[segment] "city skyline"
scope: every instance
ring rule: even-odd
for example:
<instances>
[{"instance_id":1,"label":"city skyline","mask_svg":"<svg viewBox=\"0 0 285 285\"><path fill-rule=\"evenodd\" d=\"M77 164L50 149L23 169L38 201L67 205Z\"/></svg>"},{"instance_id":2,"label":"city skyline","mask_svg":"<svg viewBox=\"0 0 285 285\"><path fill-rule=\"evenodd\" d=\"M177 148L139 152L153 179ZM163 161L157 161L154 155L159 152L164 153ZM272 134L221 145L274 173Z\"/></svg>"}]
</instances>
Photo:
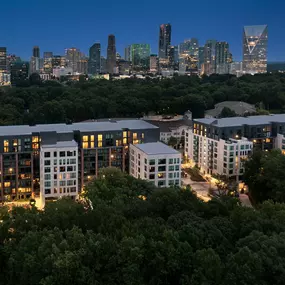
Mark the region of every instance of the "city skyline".
<instances>
[{"instance_id":1,"label":"city skyline","mask_svg":"<svg viewBox=\"0 0 285 285\"><path fill-rule=\"evenodd\" d=\"M89 16L97 4L85 1L84 5L88 3L88 9L83 5L69 13L70 8L61 1L51 0L49 5L42 6L44 4L31 5L32 0L27 3L16 3L13 15L17 20L9 22L9 29L4 30L0 42L0 46L7 46L9 54L15 54L20 56L25 60L30 59L32 47L38 45L42 51L52 51L55 55L62 54L65 48L77 47L87 55L90 46L96 42L100 42L102 49L102 55L106 56L108 35L113 33L116 37L116 49L123 56L125 47L131 44L150 44L152 53L158 54L158 26L164 23L170 23L172 27L172 45L176 45L188 38L198 38L200 44L204 44L208 39L215 39L228 42L235 60L242 60L242 34L243 26L268 24L270 39L268 49L268 61L285 61L284 47L285 41L280 35L285 29L285 25L277 20L281 14L282 8L285 4L280 3L278 9L272 5L264 4L256 6L257 1L248 2L240 1L229 8L220 0L218 4L210 2L203 8L195 2L193 9L199 9L204 13L194 13L190 19L186 18L187 7L191 5L186 2L183 8L172 6L171 10L168 5L161 7L160 13L152 14L156 17L149 17L148 21L139 20L146 11L160 7L159 3L154 4L146 0L138 13L131 13L138 8L131 1L122 7L114 1L108 4L100 3L97 8L103 12L95 19ZM67 11L61 20L60 25L49 21L42 21L51 11L54 3L59 9L64 7ZM25 24L26 28L33 27L30 33L24 33L19 28L19 21L24 20L25 11L34 16L35 21L25 17ZM123 11L127 12L130 17L113 17ZM69 18L77 16L78 21L69 22ZM112 8L108 10L108 18L105 12L110 4ZM5 15L3 21L9 20L9 14ZM216 12L223 13L223 17L218 17ZM8 8L7 4L3 3L3 9ZM179 9L179 17L174 16ZM32 26L32 22L36 21L37 25ZM248 9L243 9L245 4ZM234 14L240 16L235 18ZM36 12L40 9L41 13Z\"/></svg>"}]
</instances>

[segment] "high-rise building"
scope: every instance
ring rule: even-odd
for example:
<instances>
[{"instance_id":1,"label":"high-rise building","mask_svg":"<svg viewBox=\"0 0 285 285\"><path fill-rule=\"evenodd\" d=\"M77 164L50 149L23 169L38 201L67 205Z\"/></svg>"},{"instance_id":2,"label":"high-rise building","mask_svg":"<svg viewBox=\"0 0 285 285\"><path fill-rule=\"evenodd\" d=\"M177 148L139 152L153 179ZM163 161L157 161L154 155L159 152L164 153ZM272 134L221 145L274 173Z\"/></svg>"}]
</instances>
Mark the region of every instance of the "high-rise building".
<instances>
[{"instance_id":1,"label":"high-rise building","mask_svg":"<svg viewBox=\"0 0 285 285\"><path fill-rule=\"evenodd\" d=\"M107 72L111 74L112 74L115 72L116 64L116 49L115 36L113 35L109 35L108 39L107 56Z\"/></svg>"},{"instance_id":2,"label":"high-rise building","mask_svg":"<svg viewBox=\"0 0 285 285\"><path fill-rule=\"evenodd\" d=\"M131 61L131 46L130 45L125 48L124 59L127 61Z\"/></svg>"},{"instance_id":3,"label":"high-rise building","mask_svg":"<svg viewBox=\"0 0 285 285\"><path fill-rule=\"evenodd\" d=\"M67 67L72 68L73 72L73 74L77 72L78 72L78 64L81 58L82 58L82 54L79 49L73 47L73 48L66 49L66 61Z\"/></svg>"},{"instance_id":4,"label":"high-rise building","mask_svg":"<svg viewBox=\"0 0 285 285\"><path fill-rule=\"evenodd\" d=\"M120 75L129 75L131 72L131 64L130 62L123 59L119 59L118 61L117 59L118 71Z\"/></svg>"},{"instance_id":5,"label":"high-rise building","mask_svg":"<svg viewBox=\"0 0 285 285\"><path fill-rule=\"evenodd\" d=\"M89 50L89 56L88 73L91 74L99 74L101 71L101 45L100 43L96 43L92 45Z\"/></svg>"},{"instance_id":6,"label":"high-rise building","mask_svg":"<svg viewBox=\"0 0 285 285\"><path fill-rule=\"evenodd\" d=\"M77 72L81 74L87 74L88 72L88 60L87 58L82 56L79 60L77 64Z\"/></svg>"},{"instance_id":7,"label":"high-rise building","mask_svg":"<svg viewBox=\"0 0 285 285\"><path fill-rule=\"evenodd\" d=\"M158 58L156 54L152 54L151 56L150 54L150 72L153 73L157 73L158 71Z\"/></svg>"},{"instance_id":8,"label":"high-rise building","mask_svg":"<svg viewBox=\"0 0 285 285\"><path fill-rule=\"evenodd\" d=\"M40 58L40 50L39 46L34 46L33 49L33 55L32 56L36 58Z\"/></svg>"},{"instance_id":9,"label":"high-rise building","mask_svg":"<svg viewBox=\"0 0 285 285\"><path fill-rule=\"evenodd\" d=\"M204 47L199 47L199 61L198 68L201 73L204 67Z\"/></svg>"},{"instance_id":10,"label":"high-rise building","mask_svg":"<svg viewBox=\"0 0 285 285\"><path fill-rule=\"evenodd\" d=\"M175 46L174 47L174 61L175 65L178 65L179 63L179 46L177 45Z\"/></svg>"},{"instance_id":11,"label":"high-rise building","mask_svg":"<svg viewBox=\"0 0 285 285\"><path fill-rule=\"evenodd\" d=\"M168 58L169 54L169 50L171 43L171 25L169 24L162 24L161 26L160 24L159 37L159 51L158 55L160 59L164 59Z\"/></svg>"},{"instance_id":12,"label":"high-rise building","mask_svg":"<svg viewBox=\"0 0 285 285\"><path fill-rule=\"evenodd\" d=\"M229 44L226 42L217 42L216 44L215 51L216 74L228 74L231 61L231 55L229 49Z\"/></svg>"},{"instance_id":13,"label":"high-rise building","mask_svg":"<svg viewBox=\"0 0 285 285\"><path fill-rule=\"evenodd\" d=\"M0 73L4 73L7 72L7 48L5 47L0 47Z\"/></svg>"},{"instance_id":14,"label":"high-rise building","mask_svg":"<svg viewBox=\"0 0 285 285\"><path fill-rule=\"evenodd\" d=\"M216 62L215 58L216 54L215 50L217 41L215 40L207 40L207 41L204 48L204 72L202 72L206 75L210 75L215 73L216 71Z\"/></svg>"},{"instance_id":15,"label":"high-rise building","mask_svg":"<svg viewBox=\"0 0 285 285\"><path fill-rule=\"evenodd\" d=\"M263 73L267 72L267 55L268 33L268 29L267 25L261 25L257 26L245 26L243 33L243 64L244 72L250 74Z\"/></svg>"},{"instance_id":16,"label":"high-rise building","mask_svg":"<svg viewBox=\"0 0 285 285\"><path fill-rule=\"evenodd\" d=\"M189 39L185 41L179 45L179 73L184 74L184 73L189 74L196 74L198 73L199 53L199 46L198 39L194 38Z\"/></svg>"},{"instance_id":17,"label":"high-rise building","mask_svg":"<svg viewBox=\"0 0 285 285\"><path fill-rule=\"evenodd\" d=\"M148 44L132 44L131 47L131 52L132 64L133 70L148 70L149 68L150 47L150 45Z\"/></svg>"},{"instance_id":18,"label":"high-rise building","mask_svg":"<svg viewBox=\"0 0 285 285\"><path fill-rule=\"evenodd\" d=\"M52 73L52 64L53 52L44 52L43 55L43 71L46 73Z\"/></svg>"},{"instance_id":19,"label":"high-rise building","mask_svg":"<svg viewBox=\"0 0 285 285\"><path fill-rule=\"evenodd\" d=\"M12 62L10 67L11 79L11 84L12 86L16 86L18 82L20 82L27 79L29 74L29 64L28 62L16 61L14 62Z\"/></svg>"},{"instance_id":20,"label":"high-rise building","mask_svg":"<svg viewBox=\"0 0 285 285\"><path fill-rule=\"evenodd\" d=\"M239 77L243 75L243 71L242 62L234 62L230 63L230 69L229 73L234 75L238 77Z\"/></svg>"},{"instance_id":21,"label":"high-rise building","mask_svg":"<svg viewBox=\"0 0 285 285\"><path fill-rule=\"evenodd\" d=\"M66 67L66 58L64 56L58 55L54 55L52 59L52 67L53 69L59 67Z\"/></svg>"},{"instance_id":22,"label":"high-rise building","mask_svg":"<svg viewBox=\"0 0 285 285\"><path fill-rule=\"evenodd\" d=\"M107 71L107 59L103 56L101 56L101 73L106 73Z\"/></svg>"}]
</instances>

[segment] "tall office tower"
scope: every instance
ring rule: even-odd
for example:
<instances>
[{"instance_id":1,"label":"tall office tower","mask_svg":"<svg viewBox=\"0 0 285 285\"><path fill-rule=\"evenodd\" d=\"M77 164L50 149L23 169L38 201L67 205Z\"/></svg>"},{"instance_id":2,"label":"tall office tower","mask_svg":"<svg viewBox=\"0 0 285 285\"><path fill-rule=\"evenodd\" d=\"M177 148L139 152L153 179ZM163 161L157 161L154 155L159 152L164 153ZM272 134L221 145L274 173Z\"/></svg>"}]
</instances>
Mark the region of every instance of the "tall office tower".
<instances>
[{"instance_id":1,"label":"tall office tower","mask_svg":"<svg viewBox=\"0 0 285 285\"><path fill-rule=\"evenodd\" d=\"M131 46L131 50L132 66L133 70L138 71L145 71L149 69L150 53L150 45L148 44L132 44Z\"/></svg>"},{"instance_id":2,"label":"tall office tower","mask_svg":"<svg viewBox=\"0 0 285 285\"><path fill-rule=\"evenodd\" d=\"M81 74L87 74L88 72L88 60L85 56L81 56L81 57L77 63L77 72Z\"/></svg>"},{"instance_id":3,"label":"tall office tower","mask_svg":"<svg viewBox=\"0 0 285 285\"><path fill-rule=\"evenodd\" d=\"M217 42L216 44L215 51L216 74L228 74L231 61L231 54L229 50L229 44L226 42Z\"/></svg>"},{"instance_id":4,"label":"tall office tower","mask_svg":"<svg viewBox=\"0 0 285 285\"><path fill-rule=\"evenodd\" d=\"M125 50L124 55L124 59L127 61L131 61L131 46L130 45L126 47Z\"/></svg>"},{"instance_id":5,"label":"tall office tower","mask_svg":"<svg viewBox=\"0 0 285 285\"><path fill-rule=\"evenodd\" d=\"M130 62L123 59L120 59L117 61L118 69L119 74L124 75L129 75L131 72L131 66Z\"/></svg>"},{"instance_id":6,"label":"tall office tower","mask_svg":"<svg viewBox=\"0 0 285 285\"><path fill-rule=\"evenodd\" d=\"M158 71L158 58L156 54L152 54L151 56L150 54L150 72L153 73L157 73Z\"/></svg>"},{"instance_id":7,"label":"tall office tower","mask_svg":"<svg viewBox=\"0 0 285 285\"><path fill-rule=\"evenodd\" d=\"M199 61L198 68L201 74L202 72L203 74L204 64L204 47L199 47Z\"/></svg>"},{"instance_id":8,"label":"tall office tower","mask_svg":"<svg viewBox=\"0 0 285 285\"><path fill-rule=\"evenodd\" d=\"M199 46L198 39L194 38L189 39L185 41L179 45L179 72L181 73L192 74L196 74L198 73L199 53Z\"/></svg>"},{"instance_id":9,"label":"tall office tower","mask_svg":"<svg viewBox=\"0 0 285 285\"><path fill-rule=\"evenodd\" d=\"M22 81L27 79L29 74L29 64L28 62L16 61L14 62L12 62L10 67L11 77L11 84L12 86L16 86L18 82Z\"/></svg>"},{"instance_id":10,"label":"tall office tower","mask_svg":"<svg viewBox=\"0 0 285 285\"><path fill-rule=\"evenodd\" d=\"M179 46L177 45L175 46L174 47L174 61L175 65L179 64Z\"/></svg>"},{"instance_id":11,"label":"tall office tower","mask_svg":"<svg viewBox=\"0 0 285 285\"><path fill-rule=\"evenodd\" d=\"M159 58L164 59L168 58L169 54L169 50L171 43L171 25L169 24L162 24L161 26L160 24L159 37L159 55L158 53Z\"/></svg>"},{"instance_id":12,"label":"tall office tower","mask_svg":"<svg viewBox=\"0 0 285 285\"><path fill-rule=\"evenodd\" d=\"M109 35L108 38L107 56L107 72L111 74L112 74L115 72L116 64L116 49L115 36L113 35Z\"/></svg>"},{"instance_id":13,"label":"tall office tower","mask_svg":"<svg viewBox=\"0 0 285 285\"><path fill-rule=\"evenodd\" d=\"M245 26L243 34L243 64L244 72L250 74L263 73L267 72L267 55L268 33L268 29L267 25L261 25L257 26Z\"/></svg>"},{"instance_id":14,"label":"tall office tower","mask_svg":"<svg viewBox=\"0 0 285 285\"><path fill-rule=\"evenodd\" d=\"M204 50L204 74L206 75L210 75L215 73L216 72L216 68L215 57L216 53L215 50L217 41L215 40L208 40L205 45Z\"/></svg>"},{"instance_id":15,"label":"tall office tower","mask_svg":"<svg viewBox=\"0 0 285 285\"><path fill-rule=\"evenodd\" d=\"M66 57L64 56L58 55L54 55L52 59L52 68L61 67L66 67Z\"/></svg>"},{"instance_id":16,"label":"tall office tower","mask_svg":"<svg viewBox=\"0 0 285 285\"><path fill-rule=\"evenodd\" d=\"M101 56L101 65L100 70L101 68L101 73L106 73L107 71L107 59L103 56Z\"/></svg>"},{"instance_id":17,"label":"tall office tower","mask_svg":"<svg viewBox=\"0 0 285 285\"><path fill-rule=\"evenodd\" d=\"M91 74L99 74L101 71L101 45L100 43L96 43L92 45L89 50L89 56L88 69L88 73Z\"/></svg>"},{"instance_id":18,"label":"tall office tower","mask_svg":"<svg viewBox=\"0 0 285 285\"><path fill-rule=\"evenodd\" d=\"M40 58L40 50L39 46L34 46L33 49L33 54L32 52L33 56L33 57L38 58Z\"/></svg>"},{"instance_id":19,"label":"tall office tower","mask_svg":"<svg viewBox=\"0 0 285 285\"><path fill-rule=\"evenodd\" d=\"M43 55L43 71L46 73L52 73L52 66L53 52L44 52Z\"/></svg>"},{"instance_id":20,"label":"tall office tower","mask_svg":"<svg viewBox=\"0 0 285 285\"><path fill-rule=\"evenodd\" d=\"M0 47L0 73L4 73L7 72L7 48L5 47Z\"/></svg>"},{"instance_id":21,"label":"tall office tower","mask_svg":"<svg viewBox=\"0 0 285 285\"><path fill-rule=\"evenodd\" d=\"M77 72L78 72L78 64L81 58L82 58L82 54L79 49L73 47L73 48L66 49L65 54L66 52L66 63L68 68L72 68L73 72L73 74Z\"/></svg>"}]
</instances>

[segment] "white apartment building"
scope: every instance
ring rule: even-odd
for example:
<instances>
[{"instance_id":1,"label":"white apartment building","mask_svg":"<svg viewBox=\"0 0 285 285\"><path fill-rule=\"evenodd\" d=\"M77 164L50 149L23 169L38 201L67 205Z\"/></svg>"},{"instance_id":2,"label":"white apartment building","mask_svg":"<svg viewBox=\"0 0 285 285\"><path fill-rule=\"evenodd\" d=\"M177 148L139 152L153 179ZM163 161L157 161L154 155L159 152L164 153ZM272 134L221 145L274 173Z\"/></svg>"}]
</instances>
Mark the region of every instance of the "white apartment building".
<instances>
[{"instance_id":1,"label":"white apartment building","mask_svg":"<svg viewBox=\"0 0 285 285\"><path fill-rule=\"evenodd\" d=\"M282 134L277 134L277 136L275 142L275 148L280 149L283 154L285 154L285 136Z\"/></svg>"},{"instance_id":2,"label":"white apartment building","mask_svg":"<svg viewBox=\"0 0 285 285\"><path fill-rule=\"evenodd\" d=\"M155 143L135 144L137 145L130 144L130 174L136 178L141 178L153 182L156 186L160 187L181 186L181 154L174 149L160 142L153 142Z\"/></svg>"},{"instance_id":3,"label":"white apartment building","mask_svg":"<svg viewBox=\"0 0 285 285\"><path fill-rule=\"evenodd\" d=\"M191 128L186 132L185 147L185 151L187 158L201 168L202 173L211 175L214 174L224 175L228 177L235 177L238 179L244 172L244 160L251 154L253 147L253 142L252 142L245 138L237 139L230 139L226 140L220 139L217 140L209 138L200 134L194 134Z\"/></svg>"},{"instance_id":4,"label":"white apartment building","mask_svg":"<svg viewBox=\"0 0 285 285\"><path fill-rule=\"evenodd\" d=\"M71 141L60 141L55 144L46 144L41 146L40 155L40 191L41 201L44 206L44 204L46 199L56 199L61 197L68 196L75 198L78 194L78 144L73 140Z\"/></svg>"}]
</instances>

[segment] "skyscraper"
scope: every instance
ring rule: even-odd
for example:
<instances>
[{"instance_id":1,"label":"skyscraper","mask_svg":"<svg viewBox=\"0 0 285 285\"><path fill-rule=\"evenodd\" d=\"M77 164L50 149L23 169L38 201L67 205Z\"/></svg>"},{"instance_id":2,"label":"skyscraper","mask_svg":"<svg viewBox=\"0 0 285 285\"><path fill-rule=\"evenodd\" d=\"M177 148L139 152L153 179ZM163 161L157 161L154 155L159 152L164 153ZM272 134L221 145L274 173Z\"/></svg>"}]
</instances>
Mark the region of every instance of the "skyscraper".
<instances>
[{"instance_id":1,"label":"skyscraper","mask_svg":"<svg viewBox=\"0 0 285 285\"><path fill-rule=\"evenodd\" d=\"M231 55L229 49L229 44L226 42L218 42L216 43L215 52L215 59L216 67L215 69L217 74L228 74L231 61Z\"/></svg>"},{"instance_id":2,"label":"skyscraper","mask_svg":"<svg viewBox=\"0 0 285 285\"><path fill-rule=\"evenodd\" d=\"M44 52L43 55L43 61L44 59L43 65L43 69L45 73L52 73L52 64L53 52Z\"/></svg>"},{"instance_id":3,"label":"skyscraper","mask_svg":"<svg viewBox=\"0 0 285 285\"><path fill-rule=\"evenodd\" d=\"M125 48L124 59L127 61L131 61L131 46L130 45Z\"/></svg>"},{"instance_id":4,"label":"skyscraper","mask_svg":"<svg viewBox=\"0 0 285 285\"><path fill-rule=\"evenodd\" d=\"M67 67L72 68L73 72L73 74L77 72L78 72L78 70L79 62L82 57L82 55L79 49L73 47L73 48L66 49L66 59Z\"/></svg>"},{"instance_id":5,"label":"skyscraper","mask_svg":"<svg viewBox=\"0 0 285 285\"><path fill-rule=\"evenodd\" d=\"M101 56L101 73L106 73L107 71L107 59L103 56Z\"/></svg>"},{"instance_id":6,"label":"skyscraper","mask_svg":"<svg viewBox=\"0 0 285 285\"><path fill-rule=\"evenodd\" d=\"M267 55L268 33L268 29L267 25L260 25L258 26L245 26L243 33L243 64L244 72L252 74L259 73L265 73L267 70Z\"/></svg>"},{"instance_id":7,"label":"skyscraper","mask_svg":"<svg viewBox=\"0 0 285 285\"><path fill-rule=\"evenodd\" d=\"M29 70L29 63L27 62L21 62L23 61L18 62L14 61L16 62L11 63L11 84L12 86L16 86L18 82L20 82L27 79L28 78Z\"/></svg>"},{"instance_id":8,"label":"skyscraper","mask_svg":"<svg viewBox=\"0 0 285 285\"><path fill-rule=\"evenodd\" d=\"M168 58L169 54L169 50L171 43L171 25L169 24L162 24L161 26L160 24L159 35L159 53L158 55L160 59L164 59Z\"/></svg>"},{"instance_id":9,"label":"skyscraper","mask_svg":"<svg viewBox=\"0 0 285 285\"><path fill-rule=\"evenodd\" d=\"M132 65L133 69L138 71L145 70L149 70L150 46L149 44L132 44L131 47L131 51Z\"/></svg>"},{"instance_id":10,"label":"skyscraper","mask_svg":"<svg viewBox=\"0 0 285 285\"><path fill-rule=\"evenodd\" d=\"M89 56L88 69L88 73L91 74L99 74L101 71L101 45L100 43L96 43L92 45L89 50Z\"/></svg>"},{"instance_id":11,"label":"skyscraper","mask_svg":"<svg viewBox=\"0 0 285 285\"><path fill-rule=\"evenodd\" d=\"M109 35L108 38L107 56L107 72L111 74L112 74L115 72L116 62L116 51L115 36L113 35Z\"/></svg>"},{"instance_id":12,"label":"skyscraper","mask_svg":"<svg viewBox=\"0 0 285 285\"><path fill-rule=\"evenodd\" d=\"M157 73L158 71L158 58L156 54L152 54L151 56L150 54L150 72L153 73Z\"/></svg>"},{"instance_id":13,"label":"skyscraper","mask_svg":"<svg viewBox=\"0 0 285 285\"><path fill-rule=\"evenodd\" d=\"M39 46L34 46L33 49L33 57L38 58L40 58L40 51Z\"/></svg>"},{"instance_id":14,"label":"skyscraper","mask_svg":"<svg viewBox=\"0 0 285 285\"><path fill-rule=\"evenodd\" d=\"M199 48L198 39L194 38L189 39L185 41L179 45L179 69L180 73L194 74L198 73L199 53Z\"/></svg>"},{"instance_id":15,"label":"skyscraper","mask_svg":"<svg viewBox=\"0 0 285 285\"><path fill-rule=\"evenodd\" d=\"M203 73L207 75L210 75L216 72L216 62L215 58L216 54L215 50L217 41L215 40L207 40L207 41L204 48L204 71Z\"/></svg>"},{"instance_id":16,"label":"skyscraper","mask_svg":"<svg viewBox=\"0 0 285 285\"><path fill-rule=\"evenodd\" d=\"M199 61L198 68L200 72L204 69L204 47L199 47Z\"/></svg>"},{"instance_id":17,"label":"skyscraper","mask_svg":"<svg viewBox=\"0 0 285 285\"><path fill-rule=\"evenodd\" d=\"M7 70L7 51L6 47L0 47L0 73L5 73Z\"/></svg>"}]
</instances>

